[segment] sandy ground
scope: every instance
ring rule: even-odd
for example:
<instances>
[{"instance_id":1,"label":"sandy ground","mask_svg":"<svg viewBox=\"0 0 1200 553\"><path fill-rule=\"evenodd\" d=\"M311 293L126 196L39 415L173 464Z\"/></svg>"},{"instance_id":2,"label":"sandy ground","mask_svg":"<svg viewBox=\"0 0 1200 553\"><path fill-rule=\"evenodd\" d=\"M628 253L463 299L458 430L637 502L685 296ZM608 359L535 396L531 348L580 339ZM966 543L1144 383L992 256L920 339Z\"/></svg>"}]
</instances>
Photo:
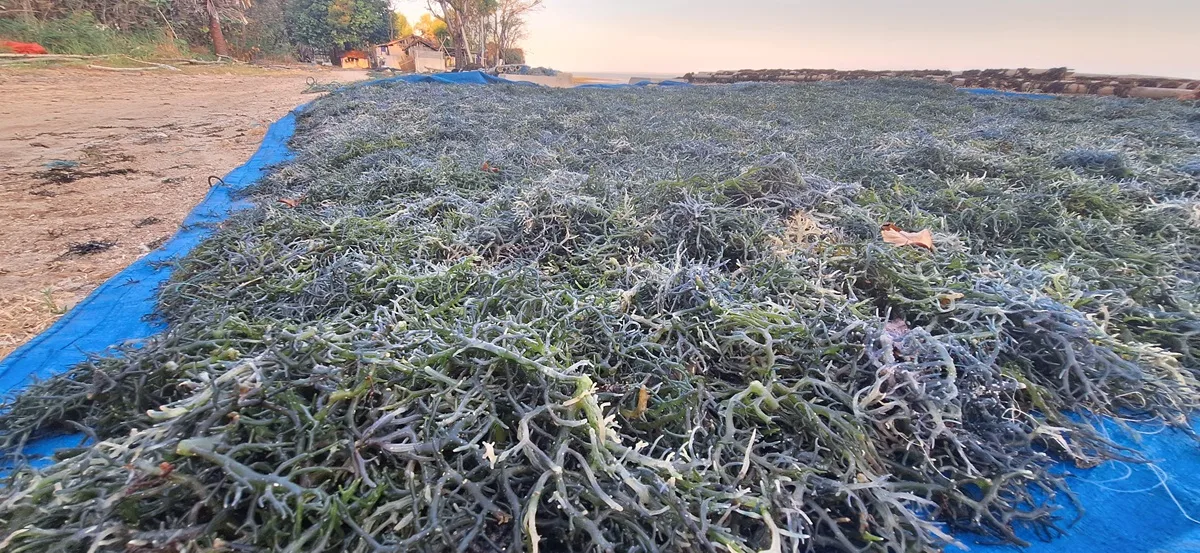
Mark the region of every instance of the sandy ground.
<instances>
[{"instance_id":1,"label":"sandy ground","mask_svg":"<svg viewBox=\"0 0 1200 553\"><path fill-rule=\"evenodd\" d=\"M0 70L0 359L45 328L95 287L172 235L188 211L205 196L210 175L222 176L246 161L255 152L269 124L315 96L303 94L308 76L321 82L365 79L365 72L306 70L275 71L202 69L182 72L115 73L73 68Z\"/></svg>"}]
</instances>

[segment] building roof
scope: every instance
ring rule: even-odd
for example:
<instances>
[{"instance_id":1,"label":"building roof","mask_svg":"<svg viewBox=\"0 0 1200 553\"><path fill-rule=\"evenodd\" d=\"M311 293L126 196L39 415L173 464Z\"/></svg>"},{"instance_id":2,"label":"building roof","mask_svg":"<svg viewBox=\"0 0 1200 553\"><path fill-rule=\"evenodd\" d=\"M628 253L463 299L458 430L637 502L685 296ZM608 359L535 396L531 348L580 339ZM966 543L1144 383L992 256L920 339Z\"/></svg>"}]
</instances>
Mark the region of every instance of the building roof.
<instances>
[{"instance_id":1,"label":"building roof","mask_svg":"<svg viewBox=\"0 0 1200 553\"><path fill-rule=\"evenodd\" d=\"M343 53L342 58L358 58L365 59L368 57L366 53L358 50L351 50Z\"/></svg>"},{"instance_id":2,"label":"building roof","mask_svg":"<svg viewBox=\"0 0 1200 553\"><path fill-rule=\"evenodd\" d=\"M406 50L418 44L423 45L435 51L441 51L440 45L423 37L413 35L405 37L385 43L373 46L375 48L382 46L398 46L403 49Z\"/></svg>"}]
</instances>

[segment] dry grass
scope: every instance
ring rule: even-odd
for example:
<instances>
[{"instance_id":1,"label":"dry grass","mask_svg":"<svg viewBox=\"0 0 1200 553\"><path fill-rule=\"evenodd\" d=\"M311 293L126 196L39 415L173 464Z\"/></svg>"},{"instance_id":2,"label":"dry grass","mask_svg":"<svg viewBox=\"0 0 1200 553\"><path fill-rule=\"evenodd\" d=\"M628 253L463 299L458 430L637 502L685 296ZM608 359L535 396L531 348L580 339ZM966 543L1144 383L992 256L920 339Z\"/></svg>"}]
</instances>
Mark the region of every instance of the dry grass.
<instances>
[{"instance_id":1,"label":"dry grass","mask_svg":"<svg viewBox=\"0 0 1200 553\"><path fill-rule=\"evenodd\" d=\"M42 296L18 295L0 295L0 358L5 357L30 337L46 329L68 308L69 295L47 290Z\"/></svg>"}]
</instances>

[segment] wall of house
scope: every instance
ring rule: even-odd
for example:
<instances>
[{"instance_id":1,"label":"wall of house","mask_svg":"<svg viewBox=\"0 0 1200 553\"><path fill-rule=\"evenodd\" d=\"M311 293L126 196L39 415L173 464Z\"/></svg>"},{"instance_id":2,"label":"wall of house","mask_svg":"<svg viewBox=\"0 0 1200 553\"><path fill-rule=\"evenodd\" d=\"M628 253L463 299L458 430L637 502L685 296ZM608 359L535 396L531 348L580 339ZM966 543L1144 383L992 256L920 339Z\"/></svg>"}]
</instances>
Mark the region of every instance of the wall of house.
<instances>
[{"instance_id":1,"label":"wall of house","mask_svg":"<svg viewBox=\"0 0 1200 553\"><path fill-rule=\"evenodd\" d=\"M388 53L383 53L382 48L376 48L374 52L376 63L379 67L384 67L402 70L404 63L407 59L402 50L394 46L388 49Z\"/></svg>"},{"instance_id":2,"label":"wall of house","mask_svg":"<svg viewBox=\"0 0 1200 553\"><path fill-rule=\"evenodd\" d=\"M386 67L405 72L420 73L428 73L443 72L447 70L445 58L442 52L430 49L422 45L416 45L408 49L407 53L397 45L390 45L386 54L381 47L376 47L373 51L374 63L379 67Z\"/></svg>"},{"instance_id":3,"label":"wall of house","mask_svg":"<svg viewBox=\"0 0 1200 553\"><path fill-rule=\"evenodd\" d=\"M353 69L370 69L370 61L365 58L349 57L343 57L341 66L344 68Z\"/></svg>"},{"instance_id":4,"label":"wall of house","mask_svg":"<svg viewBox=\"0 0 1200 553\"><path fill-rule=\"evenodd\" d=\"M423 73L442 72L446 71L446 67L445 58L442 52L433 50L419 45L409 49L409 54L413 57L414 65L412 72Z\"/></svg>"}]
</instances>

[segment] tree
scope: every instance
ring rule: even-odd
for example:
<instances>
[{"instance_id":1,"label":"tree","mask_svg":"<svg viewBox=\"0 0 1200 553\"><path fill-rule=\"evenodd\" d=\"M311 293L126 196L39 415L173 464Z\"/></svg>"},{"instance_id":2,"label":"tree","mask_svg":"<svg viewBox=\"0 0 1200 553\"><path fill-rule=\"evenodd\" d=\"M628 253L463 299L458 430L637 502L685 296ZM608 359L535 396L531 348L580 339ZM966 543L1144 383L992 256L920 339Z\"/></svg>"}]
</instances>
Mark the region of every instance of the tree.
<instances>
[{"instance_id":1,"label":"tree","mask_svg":"<svg viewBox=\"0 0 1200 553\"><path fill-rule=\"evenodd\" d=\"M284 10L285 0L255 0L252 7L245 14L248 24L235 26L223 25L224 35L235 57L251 60L264 57L275 58L283 58L295 52L286 31Z\"/></svg>"},{"instance_id":2,"label":"tree","mask_svg":"<svg viewBox=\"0 0 1200 553\"><path fill-rule=\"evenodd\" d=\"M457 67L462 68L490 63L498 63L501 56L496 55L488 56L489 45L493 45L493 51L497 53L512 49L523 34L524 16L542 5L543 0L426 0L430 12L448 27Z\"/></svg>"},{"instance_id":3,"label":"tree","mask_svg":"<svg viewBox=\"0 0 1200 553\"><path fill-rule=\"evenodd\" d=\"M235 20L244 25L248 22L245 16L245 11L251 7L250 0L181 0L175 6L189 16L207 19L207 28L216 56L230 56L231 53L222 28L222 19Z\"/></svg>"},{"instance_id":4,"label":"tree","mask_svg":"<svg viewBox=\"0 0 1200 553\"><path fill-rule=\"evenodd\" d=\"M327 17L330 27L332 40L335 46L348 47L356 47L385 41L390 38L389 29L392 11L385 0L333 0L330 4Z\"/></svg>"},{"instance_id":5,"label":"tree","mask_svg":"<svg viewBox=\"0 0 1200 553\"><path fill-rule=\"evenodd\" d=\"M330 50L334 55L349 48L359 47L388 40L393 22L392 13L386 0L290 0L285 9L289 35L294 42L316 48Z\"/></svg>"},{"instance_id":6,"label":"tree","mask_svg":"<svg viewBox=\"0 0 1200 553\"><path fill-rule=\"evenodd\" d=\"M497 50L505 62L516 63L524 63L524 52L516 47L517 43L525 37L525 16L542 5L543 0L499 0L499 5L494 16L493 33L493 39L497 46ZM510 60L509 52L520 52L520 61ZM498 63L499 59L493 62Z\"/></svg>"},{"instance_id":7,"label":"tree","mask_svg":"<svg viewBox=\"0 0 1200 553\"><path fill-rule=\"evenodd\" d=\"M427 0L427 8L435 17L448 27L448 38L447 42L452 49L456 67L466 69L475 65L472 59L471 44L469 37L473 35L472 28L478 26L479 21L475 14L478 10L479 4L488 0Z\"/></svg>"},{"instance_id":8,"label":"tree","mask_svg":"<svg viewBox=\"0 0 1200 553\"><path fill-rule=\"evenodd\" d=\"M436 18L430 13L423 13L413 28L415 33L428 40L441 44L449 41L449 30L444 21Z\"/></svg>"},{"instance_id":9,"label":"tree","mask_svg":"<svg viewBox=\"0 0 1200 553\"><path fill-rule=\"evenodd\" d=\"M505 64L525 64L526 62L524 50L520 48L509 48L501 51L501 58Z\"/></svg>"},{"instance_id":10,"label":"tree","mask_svg":"<svg viewBox=\"0 0 1200 553\"><path fill-rule=\"evenodd\" d=\"M392 12L392 22L390 31L390 39L393 40L413 35L415 30L404 14L399 12Z\"/></svg>"},{"instance_id":11,"label":"tree","mask_svg":"<svg viewBox=\"0 0 1200 553\"><path fill-rule=\"evenodd\" d=\"M205 6L209 20L209 30L215 53L218 56L230 56L229 48L224 36L220 20L220 15L214 0L206 0Z\"/></svg>"}]
</instances>

